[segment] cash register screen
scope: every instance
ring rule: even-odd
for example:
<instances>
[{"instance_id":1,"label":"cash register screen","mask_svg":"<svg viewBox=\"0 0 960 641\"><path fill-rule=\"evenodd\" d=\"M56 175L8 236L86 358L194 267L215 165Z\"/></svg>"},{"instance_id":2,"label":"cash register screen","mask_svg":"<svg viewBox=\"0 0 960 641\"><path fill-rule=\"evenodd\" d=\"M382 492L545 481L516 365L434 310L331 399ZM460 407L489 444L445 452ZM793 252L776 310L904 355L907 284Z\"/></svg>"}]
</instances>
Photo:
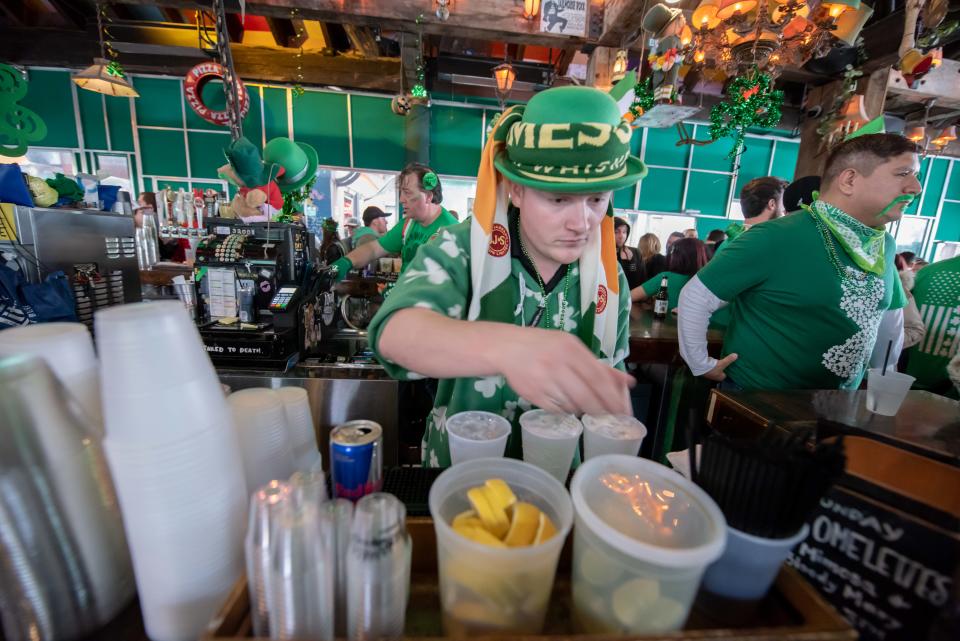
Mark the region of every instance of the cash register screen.
<instances>
[{"instance_id":1,"label":"cash register screen","mask_svg":"<svg viewBox=\"0 0 960 641\"><path fill-rule=\"evenodd\" d=\"M278 293L281 294L292 294L296 291L296 287L281 287Z\"/></svg>"}]
</instances>

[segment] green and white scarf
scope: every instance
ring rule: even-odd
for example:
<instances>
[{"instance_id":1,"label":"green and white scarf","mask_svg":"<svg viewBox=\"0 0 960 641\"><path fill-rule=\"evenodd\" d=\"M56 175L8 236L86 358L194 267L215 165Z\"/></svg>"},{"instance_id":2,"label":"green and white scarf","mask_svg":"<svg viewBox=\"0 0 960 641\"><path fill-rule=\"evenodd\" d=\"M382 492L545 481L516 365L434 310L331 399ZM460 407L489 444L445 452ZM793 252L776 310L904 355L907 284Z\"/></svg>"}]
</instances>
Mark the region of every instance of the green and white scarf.
<instances>
[{"instance_id":1,"label":"green and white scarf","mask_svg":"<svg viewBox=\"0 0 960 641\"><path fill-rule=\"evenodd\" d=\"M826 228L855 264L866 272L882 276L885 270L885 231L884 227L874 228L859 221L836 207L817 198L811 206L802 206L805 210Z\"/></svg>"}]
</instances>

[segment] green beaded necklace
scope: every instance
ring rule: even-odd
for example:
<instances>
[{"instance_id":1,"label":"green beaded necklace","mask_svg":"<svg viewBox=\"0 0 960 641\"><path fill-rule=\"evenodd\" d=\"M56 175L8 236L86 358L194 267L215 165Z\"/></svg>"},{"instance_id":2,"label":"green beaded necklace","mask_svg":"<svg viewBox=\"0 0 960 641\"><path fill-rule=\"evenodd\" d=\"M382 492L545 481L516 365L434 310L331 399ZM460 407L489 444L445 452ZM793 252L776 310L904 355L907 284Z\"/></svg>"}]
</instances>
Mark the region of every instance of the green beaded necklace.
<instances>
[{"instance_id":1,"label":"green beaded necklace","mask_svg":"<svg viewBox=\"0 0 960 641\"><path fill-rule=\"evenodd\" d=\"M533 268L541 294L541 299L536 313L531 320L530 326L534 327L538 326L540 320L544 313L547 309L550 295L546 291L545 285L536 265L529 254L522 239L522 235L518 233L519 244L522 252ZM559 321L560 327L556 328L562 330L568 303L568 293L570 269L568 265L563 265L565 269L563 295L559 305ZM546 328L550 329L551 323L550 318L548 314L546 324Z\"/></svg>"}]
</instances>

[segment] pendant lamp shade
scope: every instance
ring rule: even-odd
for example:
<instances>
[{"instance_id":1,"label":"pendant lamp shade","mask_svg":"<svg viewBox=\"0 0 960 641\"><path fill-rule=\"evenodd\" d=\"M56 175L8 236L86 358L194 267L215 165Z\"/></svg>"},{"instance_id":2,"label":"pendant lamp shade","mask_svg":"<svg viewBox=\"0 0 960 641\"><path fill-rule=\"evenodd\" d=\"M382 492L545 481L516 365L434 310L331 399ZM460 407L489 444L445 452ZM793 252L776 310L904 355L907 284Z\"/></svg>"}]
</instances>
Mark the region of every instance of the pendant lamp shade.
<instances>
[{"instance_id":1,"label":"pendant lamp shade","mask_svg":"<svg viewBox=\"0 0 960 641\"><path fill-rule=\"evenodd\" d=\"M692 15L691 22L693 27L698 29L704 26L711 29L716 27L721 22L717 15L720 5L720 0L703 0Z\"/></svg>"},{"instance_id":2,"label":"pendant lamp shade","mask_svg":"<svg viewBox=\"0 0 960 641\"><path fill-rule=\"evenodd\" d=\"M717 15L721 20L725 20L737 14L745 14L754 9L757 4L757 0L720 0L719 9Z\"/></svg>"},{"instance_id":3,"label":"pendant lamp shade","mask_svg":"<svg viewBox=\"0 0 960 641\"><path fill-rule=\"evenodd\" d=\"M138 93L130 83L122 71L118 71L109 61L103 58L96 58L93 65L73 75L72 79L81 88L110 96L127 97L139 97Z\"/></svg>"},{"instance_id":4,"label":"pendant lamp shade","mask_svg":"<svg viewBox=\"0 0 960 641\"><path fill-rule=\"evenodd\" d=\"M913 126L907 128L904 132L904 137L916 143L922 142L926 136L925 126Z\"/></svg>"},{"instance_id":5,"label":"pendant lamp shade","mask_svg":"<svg viewBox=\"0 0 960 641\"><path fill-rule=\"evenodd\" d=\"M862 3L856 10L843 12L836 21L836 27L832 34L839 40L850 46L854 45L864 26L873 14L875 10L870 6Z\"/></svg>"}]
</instances>

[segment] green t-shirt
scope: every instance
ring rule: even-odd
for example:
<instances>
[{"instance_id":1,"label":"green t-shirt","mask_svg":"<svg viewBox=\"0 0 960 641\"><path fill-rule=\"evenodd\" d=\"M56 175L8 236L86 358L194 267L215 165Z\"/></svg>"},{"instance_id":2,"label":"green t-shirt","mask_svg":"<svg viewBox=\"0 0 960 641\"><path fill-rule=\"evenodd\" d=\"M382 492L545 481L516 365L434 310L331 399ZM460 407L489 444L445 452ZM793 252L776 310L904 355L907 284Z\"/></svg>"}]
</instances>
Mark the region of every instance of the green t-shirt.
<instances>
[{"instance_id":1,"label":"green t-shirt","mask_svg":"<svg viewBox=\"0 0 960 641\"><path fill-rule=\"evenodd\" d=\"M403 381L424 378L383 358L379 351L379 338L388 319L398 310L415 307L425 308L464 321L470 305L471 279L470 246L470 220L441 230L437 238L423 245L368 327L370 345L390 375ZM446 417L465 410L485 410L501 415L511 421L513 428L506 450L508 456L519 458L522 453L518 418L532 406L510 388L501 375L481 378L440 379L434 406L428 418L422 446L422 463L430 467L445 467L451 465L445 425ZM572 265L566 291L562 280L549 293L545 315L550 317L550 328L560 326L560 297L568 299L562 326L565 332L577 333L581 318L579 265ZM536 278L529 274L515 257L512 261L512 277L499 287L512 285L515 305L513 325L529 324L534 317L542 297ZM619 271L620 290L617 341L613 365L623 371L623 361L629 350L629 328L630 292L623 272ZM539 327L546 327L546 320L540 320ZM524 292L521 304L521 278ZM410 340L425 340L422 336Z\"/></svg>"},{"instance_id":2,"label":"green t-shirt","mask_svg":"<svg viewBox=\"0 0 960 641\"><path fill-rule=\"evenodd\" d=\"M946 368L949 362L958 352L960 325L960 256L928 265L917 273L913 290L913 295L926 329L926 333L922 341L909 351L907 373L917 378L915 386L921 388L936 388L947 383L948 379Z\"/></svg>"},{"instance_id":3,"label":"green t-shirt","mask_svg":"<svg viewBox=\"0 0 960 641\"><path fill-rule=\"evenodd\" d=\"M419 247L436 235L441 228L459 223L445 208L441 208L440 215L428 226L424 226L410 219L401 220L378 240L384 250L392 254L399 254L402 259L401 273L405 272L415 256Z\"/></svg>"},{"instance_id":4,"label":"green t-shirt","mask_svg":"<svg viewBox=\"0 0 960 641\"><path fill-rule=\"evenodd\" d=\"M717 255L697 274L706 287L723 301L733 301L722 354L738 353L739 357L726 371L734 382L746 389L857 389L873 349L883 311L905 307L907 301L894 264L896 250L893 238L887 233L885 240L886 271L882 277L858 269L832 237L830 241L848 276L842 282L829 257L824 240L810 214L804 212L758 224Z\"/></svg>"},{"instance_id":5,"label":"green t-shirt","mask_svg":"<svg viewBox=\"0 0 960 641\"><path fill-rule=\"evenodd\" d=\"M648 297L652 297L659 291L663 277L668 278L668 311L671 311L677 307L680 293L683 287L691 278L690 276L667 271L660 274L644 282L641 286Z\"/></svg>"}]
</instances>

